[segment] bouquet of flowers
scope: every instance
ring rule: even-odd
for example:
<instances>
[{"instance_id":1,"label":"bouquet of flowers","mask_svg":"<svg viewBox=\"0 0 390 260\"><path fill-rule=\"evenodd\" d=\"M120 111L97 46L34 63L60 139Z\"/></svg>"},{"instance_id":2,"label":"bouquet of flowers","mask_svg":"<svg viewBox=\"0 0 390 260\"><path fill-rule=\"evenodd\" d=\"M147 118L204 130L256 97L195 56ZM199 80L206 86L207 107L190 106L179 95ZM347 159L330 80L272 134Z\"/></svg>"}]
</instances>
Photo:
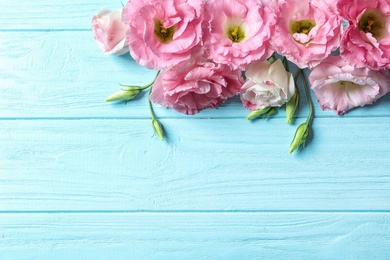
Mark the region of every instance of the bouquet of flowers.
<instances>
[{"instance_id":1,"label":"bouquet of flowers","mask_svg":"<svg viewBox=\"0 0 390 260\"><path fill-rule=\"evenodd\" d=\"M149 69L158 71L155 79L147 86L125 86L118 92L108 97L106 101L123 100L130 101L142 91L149 89L148 101L151 109L152 125L157 135L164 140L163 127L154 114L151 102L191 115L207 108L215 108L231 97L239 95L245 108L249 109L248 120L272 115L279 108L285 105L287 123L292 123L300 98L297 82L301 76L309 106L309 114L306 121L298 127L290 147L290 153L303 145L309 136L313 117L313 107L309 87L313 91L322 109L333 110L340 115L355 107L371 104L390 91L390 77L388 71L390 67L390 0L247 0L129 0L122 9L112 12L103 8L92 20L94 37L104 53L121 55L128 52L137 63ZM297 66L298 70L293 76L289 65Z\"/></svg>"}]
</instances>

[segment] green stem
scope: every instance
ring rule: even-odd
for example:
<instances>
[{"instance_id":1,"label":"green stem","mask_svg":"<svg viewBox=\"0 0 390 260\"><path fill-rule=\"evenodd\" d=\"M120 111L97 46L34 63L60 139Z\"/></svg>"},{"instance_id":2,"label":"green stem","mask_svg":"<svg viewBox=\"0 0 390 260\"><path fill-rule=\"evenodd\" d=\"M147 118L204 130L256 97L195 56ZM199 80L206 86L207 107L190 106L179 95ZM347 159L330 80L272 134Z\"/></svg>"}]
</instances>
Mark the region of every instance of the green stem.
<instances>
[{"instance_id":1,"label":"green stem","mask_svg":"<svg viewBox=\"0 0 390 260\"><path fill-rule=\"evenodd\" d=\"M121 86L131 88L136 88L141 91L145 90L146 89L151 87L155 82L157 78L160 73L160 69L156 74L153 80L148 84L144 86L132 86L120 84Z\"/></svg>"},{"instance_id":2,"label":"green stem","mask_svg":"<svg viewBox=\"0 0 390 260\"><path fill-rule=\"evenodd\" d=\"M297 86L297 81L299 76L301 73L301 69L299 70L298 71L294 76L294 81L296 84Z\"/></svg>"},{"instance_id":3,"label":"green stem","mask_svg":"<svg viewBox=\"0 0 390 260\"><path fill-rule=\"evenodd\" d=\"M152 124L154 131L159 137L162 140L164 140L164 132L163 127L159 121L156 118L152 105L150 98L151 92L152 92L152 88L150 88L148 95L148 99L149 109L151 116L152 120Z\"/></svg>"},{"instance_id":4,"label":"green stem","mask_svg":"<svg viewBox=\"0 0 390 260\"><path fill-rule=\"evenodd\" d=\"M306 76L304 70L300 69L301 74L302 74L305 91L306 96L309 104L309 115L306 121L307 124L309 125L311 122L313 118L314 109L312 99L310 93L310 91L308 85Z\"/></svg>"},{"instance_id":5,"label":"green stem","mask_svg":"<svg viewBox=\"0 0 390 260\"><path fill-rule=\"evenodd\" d=\"M277 59L275 53L275 52L266 60L271 63L272 63L276 61Z\"/></svg>"},{"instance_id":6,"label":"green stem","mask_svg":"<svg viewBox=\"0 0 390 260\"><path fill-rule=\"evenodd\" d=\"M288 61L286 57L284 56L282 61L286 69L286 71L290 72Z\"/></svg>"},{"instance_id":7,"label":"green stem","mask_svg":"<svg viewBox=\"0 0 390 260\"><path fill-rule=\"evenodd\" d=\"M299 96L300 92L298 85L298 82L299 74L303 73L302 72L301 68L295 75L294 78L295 91L298 93Z\"/></svg>"},{"instance_id":8,"label":"green stem","mask_svg":"<svg viewBox=\"0 0 390 260\"><path fill-rule=\"evenodd\" d=\"M152 86L155 82L155 81L157 78L160 72L160 69L156 74L156 75L152 82L144 86L141 86L141 90L144 90Z\"/></svg>"},{"instance_id":9,"label":"green stem","mask_svg":"<svg viewBox=\"0 0 390 260\"><path fill-rule=\"evenodd\" d=\"M152 89L151 87L148 94L148 100L149 110L153 121L154 120L156 119L156 118L152 105L150 98L151 93Z\"/></svg>"},{"instance_id":10,"label":"green stem","mask_svg":"<svg viewBox=\"0 0 390 260\"><path fill-rule=\"evenodd\" d=\"M153 120L156 120L156 118L152 105L150 98L151 93L152 89L151 87L148 93L148 101L149 109L151 116ZM149 84L145 86L141 87L142 89L143 90L148 88L152 86L157 78L160 72L160 70L159 70L156 75L152 82Z\"/></svg>"}]
</instances>

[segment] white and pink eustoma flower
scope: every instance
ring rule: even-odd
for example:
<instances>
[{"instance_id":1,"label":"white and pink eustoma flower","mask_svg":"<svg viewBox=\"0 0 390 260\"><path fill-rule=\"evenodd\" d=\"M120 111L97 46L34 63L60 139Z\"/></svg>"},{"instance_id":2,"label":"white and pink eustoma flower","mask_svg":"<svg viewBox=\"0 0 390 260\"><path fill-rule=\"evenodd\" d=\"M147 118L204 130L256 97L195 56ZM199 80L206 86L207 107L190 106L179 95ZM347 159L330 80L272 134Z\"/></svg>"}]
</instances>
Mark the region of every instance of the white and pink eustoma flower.
<instances>
[{"instance_id":1,"label":"white and pink eustoma flower","mask_svg":"<svg viewBox=\"0 0 390 260\"><path fill-rule=\"evenodd\" d=\"M130 53L137 63L150 69L164 69L175 65L182 61L190 59L193 55L198 55L202 34L201 24L202 20L203 0L131 0L126 5L123 12L123 21L130 26L127 32L127 39L130 49Z\"/></svg>"},{"instance_id":2,"label":"white and pink eustoma flower","mask_svg":"<svg viewBox=\"0 0 390 260\"><path fill-rule=\"evenodd\" d=\"M247 80L241 88L240 91L241 99L244 107L251 110L262 109L268 107L279 107L283 105L294 95L295 91L294 79L291 73L286 71L280 59L271 64L269 61L259 62L253 62L245 73Z\"/></svg>"},{"instance_id":3,"label":"white and pink eustoma flower","mask_svg":"<svg viewBox=\"0 0 390 260\"><path fill-rule=\"evenodd\" d=\"M274 5L270 1L262 0L214 0L205 2L204 33L203 39L206 52L209 58L216 62L228 65L235 69L246 69L251 62L257 60L266 60L273 52L270 47L269 40L272 35L273 26L275 22Z\"/></svg>"},{"instance_id":4,"label":"white and pink eustoma flower","mask_svg":"<svg viewBox=\"0 0 390 260\"><path fill-rule=\"evenodd\" d=\"M323 110L333 110L340 115L355 107L367 105L372 103L390 91L390 86L389 73L385 70L377 71L366 68L355 68L339 56L330 56L320 64L312 69L309 78L312 88Z\"/></svg>"},{"instance_id":5,"label":"white and pink eustoma flower","mask_svg":"<svg viewBox=\"0 0 390 260\"><path fill-rule=\"evenodd\" d=\"M286 56L289 60L293 62L300 68L313 67L330 55L330 53L338 48L342 34L342 18L338 15L335 1L329 0L279 0L277 19L275 27L275 31L271 39L271 44L279 54Z\"/></svg>"},{"instance_id":6,"label":"white and pink eustoma flower","mask_svg":"<svg viewBox=\"0 0 390 260\"><path fill-rule=\"evenodd\" d=\"M168 69L163 70L157 78L153 86L150 98L153 102L185 114L195 114L206 108L213 108L220 105L229 98L237 95L240 88L243 83L243 79L241 75L241 71L236 70L232 70L229 66L221 64L217 64L212 61L201 58L197 58L182 62Z\"/></svg>"},{"instance_id":7,"label":"white and pink eustoma flower","mask_svg":"<svg viewBox=\"0 0 390 260\"><path fill-rule=\"evenodd\" d=\"M126 41L126 33L128 29L127 25L123 23L121 18L122 10L111 11L107 9L101 9L99 13L92 18L92 28L95 40L98 44L99 48L106 54L113 54L120 55L124 54L128 52L128 45Z\"/></svg>"},{"instance_id":8,"label":"white and pink eustoma flower","mask_svg":"<svg viewBox=\"0 0 390 260\"><path fill-rule=\"evenodd\" d=\"M354 1L346 0L340 0L337 5L342 16L347 20L349 24L346 30L340 46L340 55L352 65L356 67L365 67L376 70L385 69L390 69L390 0L380 0L374 1L358 0Z\"/></svg>"}]
</instances>

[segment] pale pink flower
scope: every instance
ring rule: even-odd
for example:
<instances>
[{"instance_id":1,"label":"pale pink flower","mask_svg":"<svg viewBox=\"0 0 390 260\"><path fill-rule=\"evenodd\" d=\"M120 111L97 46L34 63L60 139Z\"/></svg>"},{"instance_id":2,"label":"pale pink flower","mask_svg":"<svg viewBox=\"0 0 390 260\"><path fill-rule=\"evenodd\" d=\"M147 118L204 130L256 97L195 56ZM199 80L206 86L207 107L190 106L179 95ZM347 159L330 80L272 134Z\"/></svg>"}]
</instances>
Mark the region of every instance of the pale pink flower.
<instances>
[{"instance_id":1,"label":"pale pink flower","mask_svg":"<svg viewBox=\"0 0 390 260\"><path fill-rule=\"evenodd\" d=\"M271 64L268 61L251 63L248 69L245 73L247 79L244 85L241 87L240 92L243 105L249 110L262 109L268 107L279 107L286 103L291 98L295 91L294 79L291 73L286 71L280 59Z\"/></svg>"},{"instance_id":2,"label":"pale pink flower","mask_svg":"<svg viewBox=\"0 0 390 260\"><path fill-rule=\"evenodd\" d=\"M348 20L349 24L347 28L340 47L340 55L352 65L356 67L367 67L375 70L386 69L390 69L390 0L379 0L375 1L357 0L353 1L347 0L339 0L338 7L342 16Z\"/></svg>"},{"instance_id":3,"label":"pale pink flower","mask_svg":"<svg viewBox=\"0 0 390 260\"><path fill-rule=\"evenodd\" d=\"M210 58L219 63L227 64L235 69L239 68L244 70L253 60L266 60L274 51L270 49L269 40L272 34L272 28L275 22L275 16L271 4L266 4L265 0L214 0L212 1L206 1L205 7L204 30L204 43L206 52Z\"/></svg>"},{"instance_id":4,"label":"pale pink flower","mask_svg":"<svg viewBox=\"0 0 390 260\"><path fill-rule=\"evenodd\" d=\"M229 66L221 64L217 64L211 61L200 58L184 61L173 67L162 71L154 83L150 97L152 101L166 107L172 108L179 112L187 114L196 114L201 110L207 108L213 108L220 105L227 99L237 94L243 82L241 72L237 70L232 70Z\"/></svg>"},{"instance_id":5,"label":"pale pink flower","mask_svg":"<svg viewBox=\"0 0 390 260\"><path fill-rule=\"evenodd\" d=\"M92 17L92 28L95 40L96 40L100 49L106 54L113 54L120 55L125 54L128 50L128 46L126 42L126 33L128 26L121 21L121 17L122 9L111 12L111 11L106 9L102 9L97 15Z\"/></svg>"},{"instance_id":6,"label":"pale pink flower","mask_svg":"<svg viewBox=\"0 0 390 260\"><path fill-rule=\"evenodd\" d=\"M311 67L317 64L327 57L330 53L338 48L340 42L342 31L342 19L337 13L334 1L330 0L290 0L286 1L280 1L277 22L275 28L275 32L271 39L271 43L278 53L285 56L291 61L301 68Z\"/></svg>"},{"instance_id":7,"label":"pale pink flower","mask_svg":"<svg viewBox=\"0 0 390 260\"><path fill-rule=\"evenodd\" d=\"M200 45L202 32L201 28L203 4L203 0L130 0L124 8L123 16L124 22L128 24L130 28L127 33L127 41L130 47L130 53L137 63L150 69L163 69L177 64L182 61L187 60L200 49L195 48Z\"/></svg>"},{"instance_id":8,"label":"pale pink flower","mask_svg":"<svg viewBox=\"0 0 390 260\"><path fill-rule=\"evenodd\" d=\"M339 56L330 56L320 64L312 69L309 78L311 86L317 97L323 110L333 109L340 115L355 107L362 106L375 102L376 100L390 91L390 84L389 75L386 70L379 71L371 70L367 68L355 68L345 61Z\"/></svg>"}]
</instances>

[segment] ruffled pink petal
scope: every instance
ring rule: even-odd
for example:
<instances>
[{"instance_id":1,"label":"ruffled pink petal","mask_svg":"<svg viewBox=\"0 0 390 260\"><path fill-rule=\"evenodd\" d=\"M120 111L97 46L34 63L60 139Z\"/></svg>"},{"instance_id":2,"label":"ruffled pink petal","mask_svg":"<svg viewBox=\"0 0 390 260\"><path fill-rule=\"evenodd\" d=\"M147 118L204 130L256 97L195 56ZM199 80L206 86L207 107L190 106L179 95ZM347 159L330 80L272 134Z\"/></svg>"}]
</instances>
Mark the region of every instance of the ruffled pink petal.
<instances>
[{"instance_id":1,"label":"ruffled pink petal","mask_svg":"<svg viewBox=\"0 0 390 260\"><path fill-rule=\"evenodd\" d=\"M166 107L172 108L179 112L187 114L195 114L206 108L212 108L221 104L227 99L237 94L243 82L240 71L232 70L229 66L218 64L201 58L184 61L164 71L162 76L158 78L156 90L153 85L151 97L152 101L160 104ZM153 91L158 91L155 95Z\"/></svg>"},{"instance_id":2,"label":"ruffled pink petal","mask_svg":"<svg viewBox=\"0 0 390 260\"><path fill-rule=\"evenodd\" d=\"M271 43L274 49L280 54L285 56L291 61L301 68L312 67L316 65L329 56L331 52L337 49L339 45L342 33L342 20L336 12L331 1L315 0L308 1L290 0L279 4L279 13L275 28L274 34L271 38ZM301 20L315 20L316 26L312 28L308 34L300 33L290 33L290 23Z\"/></svg>"},{"instance_id":3,"label":"ruffled pink petal","mask_svg":"<svg viewBox=\"0 0 390 260\"><path fill-rule=\"evenodd\" d=\"M216 0L212 1L206 1L205 5L204 32L204 43L207 56L216 62L228 65L235 69L246 69L251 62L255 60L264 60L270 56L273 51L268 43L271 36L271 31L275 21L275 16L270 6L264 4L260 1L252 0ZM226 34L227 28L238 26L244 33L245 37L240 42L233 42Z\"/></svg>"},{"instance_id":4,"label":"ruffled pink petal","mask_svg":"<svg viewBox=\"0 0 390 260\"><path fill-rule=\"evenodd\" d=\"M390 84L389 76L387 71L376 71L363 68L355 68L350 65L339 56L335 57L329 57L321 64L313 68L311 74L310 72L309 80L318 100L319 100L322 109L330 109L336 111L337 114L341 115L354 107L363 106L375 102L376 100L390 91ZM333 68L338 66L338 69ZM333 69L328 69L330 67Z\"/></svg>"},{"instance_id":5,"label":"ruffled pink petal","mask_svg":"<svg viewBox=\"0 0 390 260\"><path fill-rule=\"evenodd\" d=\"M157 0L152 2L145 0L135 0L128 3L125 7L123 13L123 19L129 26L126 38L131 50L130 54L137 63L150 69L161 69L170 67L189 59L193 56L198 54L201 43L202 30L201 26L202 18L203 0ZM174 32L170 41L162 42L155 34L156 20L163 25L166 29L173 28Z\"/></svg>"}]
</instances>

